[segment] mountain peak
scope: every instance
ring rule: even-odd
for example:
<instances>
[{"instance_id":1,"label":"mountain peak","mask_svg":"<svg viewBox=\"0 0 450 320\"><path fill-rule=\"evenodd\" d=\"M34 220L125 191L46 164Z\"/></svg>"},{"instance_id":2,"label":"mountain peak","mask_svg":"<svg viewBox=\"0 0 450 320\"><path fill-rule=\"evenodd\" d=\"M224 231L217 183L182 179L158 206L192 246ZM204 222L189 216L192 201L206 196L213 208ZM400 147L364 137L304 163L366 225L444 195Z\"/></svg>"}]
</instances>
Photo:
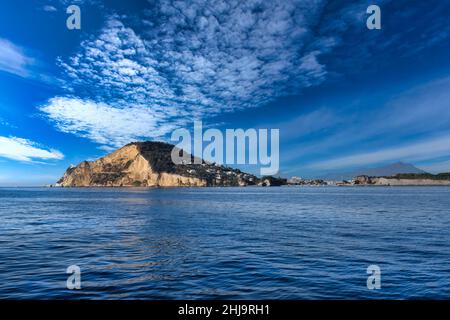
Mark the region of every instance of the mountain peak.
<instances>
[{"instance_id":1,"label":"mountain peak","mask_svg":"<svg viewBox=\"0 0 450 320\"><path fill-rule=\"evenodd\" d=\"M336 173L329 174L324 177L324 179L337 180L348 180L352 179L357 176L364 176L378 177L393 176L398 174L417 173L426 173L426 172L416 167L412 164L401 161L400 161L378 167L368 168L361 168L352 172Z\"/></svg>"}]
</instances>

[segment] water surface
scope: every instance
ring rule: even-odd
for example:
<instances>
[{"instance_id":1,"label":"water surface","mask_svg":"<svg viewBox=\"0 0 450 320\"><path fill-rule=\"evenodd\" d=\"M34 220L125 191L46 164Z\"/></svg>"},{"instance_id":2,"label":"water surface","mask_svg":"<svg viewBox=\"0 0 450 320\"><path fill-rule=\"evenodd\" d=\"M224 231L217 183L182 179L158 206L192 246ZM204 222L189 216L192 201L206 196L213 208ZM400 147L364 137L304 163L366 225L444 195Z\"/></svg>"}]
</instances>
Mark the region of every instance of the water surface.
<instances>
[{"instance_id":1,"label":"water surface","mask_svg":"<svg viewBox=\"0 0 450 320\"><path fill-rule=\"evenodd\" d=\"M373 299L450 298L450 187L276 187L268 188L248 187L240 188L122 189L78 189L0 188L0 298L43 299L290 299ZM66 289L66 267L77 264L81 269L82 290L74 291ZM368 290L366 268L374 263L381 268L381 290Z\"/></svg>"}]
</instances>

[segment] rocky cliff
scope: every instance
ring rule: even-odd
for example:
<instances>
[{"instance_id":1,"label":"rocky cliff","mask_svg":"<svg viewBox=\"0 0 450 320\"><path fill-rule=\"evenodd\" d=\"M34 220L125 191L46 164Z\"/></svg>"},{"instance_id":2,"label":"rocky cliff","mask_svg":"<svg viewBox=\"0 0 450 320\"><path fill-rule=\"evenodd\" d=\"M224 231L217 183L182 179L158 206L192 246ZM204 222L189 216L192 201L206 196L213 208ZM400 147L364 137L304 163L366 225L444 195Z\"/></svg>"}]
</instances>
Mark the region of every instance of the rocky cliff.
<instances>
[{"instance_id":1,"label":"rocky cliff","mask_svg":"<svg viewBox=\"0 0 450 320\"><path fill-rule=\"evenodd\" d=\"M258 178L250 174L244 173L238 170L201 161L201 164L174 164L171 159L171 153L174 146L170 144L159 142L136 142L129 144L114 152L94 161L85 161L76 166L69 167L63 177L58 181L58 185L64 187L165 187L188 186L240 186L253 185L258 182Z\"/></svg>"},{"instance_id":2,"label":"rocky cliff","mask_svg":"<svg viewBox=\"0 0 450 320\"><path fill-rule=\"evenodd\" d=\"M356 185L372 185L395 186L433 186L450 185L450 173L445 173L434 175L428 173L418 174L412 173L410 174L398 174L393 176L387 177L372 177L364 175L363 176L359 176L354 179Z\"/></svg>"}]
</instances>

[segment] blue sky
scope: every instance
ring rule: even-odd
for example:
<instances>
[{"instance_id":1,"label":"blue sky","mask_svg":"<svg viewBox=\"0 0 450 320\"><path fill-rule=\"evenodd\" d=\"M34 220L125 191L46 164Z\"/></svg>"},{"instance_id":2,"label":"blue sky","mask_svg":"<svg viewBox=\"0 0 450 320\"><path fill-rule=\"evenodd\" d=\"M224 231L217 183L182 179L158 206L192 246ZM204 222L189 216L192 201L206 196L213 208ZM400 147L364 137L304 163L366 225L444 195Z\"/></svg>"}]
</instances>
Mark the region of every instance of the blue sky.
<instances>
[{"instance_id":1,"label":"blue sky","mask_svg":"<svg viewBox=\"0 0 450 320\"><path fill-rule=\"evenodd\" d=\"M37 185L55 182L69 165L96 158L131 141L140 140L168 140L172 131L179 127L191 127L194 119L201 119L205 125L220 128L280 128L280 175L314 177L333 172L347 172L359 167L373 167L398 161L410 162L430 172L450 172L450 3L446 1L289 1L161 1L39 0L33 1L17 0L2 4L0 15L0 185ZM82 30L68 30L66 8L71 4L80 5L82 17ZM372 3L381 7L382 30L368 30L366 9Z\"/></svg>"}]
</instances>

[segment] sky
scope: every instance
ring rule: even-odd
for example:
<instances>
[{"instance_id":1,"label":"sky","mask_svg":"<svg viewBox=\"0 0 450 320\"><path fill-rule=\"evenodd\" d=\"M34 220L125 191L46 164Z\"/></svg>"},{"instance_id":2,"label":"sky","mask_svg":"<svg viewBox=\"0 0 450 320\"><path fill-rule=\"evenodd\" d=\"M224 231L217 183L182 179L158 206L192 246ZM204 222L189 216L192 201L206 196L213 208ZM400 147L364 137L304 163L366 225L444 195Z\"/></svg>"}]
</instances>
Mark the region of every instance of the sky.
<instances>
[{"instance_id":1,"label":"sky","mask_svg":"<svg viewBox=\"0 0 450 320\"><path fill-rule=\"evenodd\" d=\"M280 130L280 176L318 177L335 172L348 172L360 168L381 166L399 161L407 162L433 173L450 171L450 2L438 0L423 1L381 0L362 1L282 0L278 1L198 0L183 1L17 0L3 3L0 14L0 186L28 186L54 183L70 165L98 158L132 141L170 141L170 134L179 127L192 128L194 120L201 120L206 128L271 128ZM69 30L66 26L67 6L77 4L81 10L81 30ZM366 25L368 5L377 4L381 10L381 30L369 30Z\"/></svg>"}]
</instances>

